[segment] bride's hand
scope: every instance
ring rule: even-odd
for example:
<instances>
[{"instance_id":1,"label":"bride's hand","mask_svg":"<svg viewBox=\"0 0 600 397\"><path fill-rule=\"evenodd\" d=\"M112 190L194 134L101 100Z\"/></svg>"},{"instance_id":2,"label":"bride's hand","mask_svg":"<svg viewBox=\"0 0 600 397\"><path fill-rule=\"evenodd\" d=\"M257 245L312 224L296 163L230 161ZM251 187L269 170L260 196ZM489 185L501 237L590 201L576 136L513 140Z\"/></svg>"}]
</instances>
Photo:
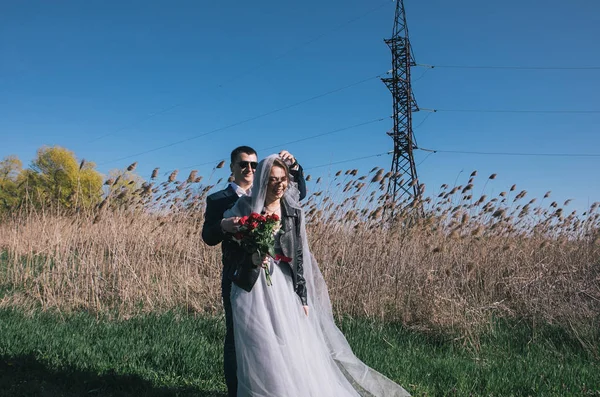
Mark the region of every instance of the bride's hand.
<instances>
[{"instance_id":1,"label":"bride's hand","mask_svg":"<svg viewBox=\"0 0 600 397\"><path fill-rule=\"evenodd\" d=\"M309 313L309 306L305 305L303 307L305 315L308 317Z\"/></svg>"},{"instance_id":2,"label":"bride's hand","mask_svg":"<svg viewBox=\"0 0 600 397\"><path fill-rule=\"evenodd\" d=\"M239 227L239 217L228 217L230 218L225 218L221 220L221 229L225 232L232 233L232 234L238 231Z\"/></svg>"},{"instance_id":3,"label":"bride's hand","mask_svg":"<svg viewBox=\"0 0 600 397\"><path fill-rule=\"evenodd\" d=\"M256 252L254 253L253 253L251 258L252 260L253 265L257 266L258 267L262 265L262 264L266 264L268 261L268 257L265 255L264 257L260 257L258 253Z\"/></svg>"}]
</instances>

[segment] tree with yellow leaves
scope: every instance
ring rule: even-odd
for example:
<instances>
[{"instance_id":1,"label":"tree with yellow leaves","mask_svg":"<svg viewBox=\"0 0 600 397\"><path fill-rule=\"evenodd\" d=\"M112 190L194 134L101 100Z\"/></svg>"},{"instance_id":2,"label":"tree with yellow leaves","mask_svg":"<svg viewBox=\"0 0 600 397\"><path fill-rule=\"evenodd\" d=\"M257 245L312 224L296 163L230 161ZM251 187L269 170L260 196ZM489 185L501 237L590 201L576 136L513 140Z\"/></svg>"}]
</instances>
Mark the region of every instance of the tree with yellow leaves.
<instances>
[{"instance_id":1,"label":"tree with yellow leaves","mask_svg":"<svg viewBox=\"0 0 600 397\"><path fill-rule=\"evenodd\" d=\"M88 208L99 203L102 196L102 175L95 170L95 164L84 160L79 162L72 151L58 146L48 147L44 146L38 150L36 158L32 161L30 169L24 171L23 179L28 199L36 205L51 205L61 208Z\"/></svg>"}]
</instances>

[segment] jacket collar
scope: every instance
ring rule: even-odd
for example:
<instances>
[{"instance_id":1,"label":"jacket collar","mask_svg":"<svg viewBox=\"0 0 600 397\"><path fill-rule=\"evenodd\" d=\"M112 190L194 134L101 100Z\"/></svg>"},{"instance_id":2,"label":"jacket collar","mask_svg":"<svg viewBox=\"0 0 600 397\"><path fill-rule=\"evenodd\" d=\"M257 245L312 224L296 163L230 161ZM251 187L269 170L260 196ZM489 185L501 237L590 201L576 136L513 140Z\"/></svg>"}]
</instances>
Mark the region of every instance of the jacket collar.
<instances>
[{"instance_id":1,"label":"jacket collar","mask_svg":"<svg viewBox=\"0 0 600 397\"><path fill-rule=\"evenodd\" d=\"M225 192L227 195L228 196L235 196L236 198L239 197L236 191L232 186L230 183L225 190Z\"/></svg>"},{"instance_id":2,"label":"jacket collar","mask_svg":"<svg viewBox=\"0 0 600 397\"><path fill-rule=\"evenodd\" d=\"M251 187L247 190L245 190L234 182L232 182L234 181L230 182L228 186L233 190L238 197L247 196L251 195L251 191L252 187Z\"/></svg>"}]
</instances>

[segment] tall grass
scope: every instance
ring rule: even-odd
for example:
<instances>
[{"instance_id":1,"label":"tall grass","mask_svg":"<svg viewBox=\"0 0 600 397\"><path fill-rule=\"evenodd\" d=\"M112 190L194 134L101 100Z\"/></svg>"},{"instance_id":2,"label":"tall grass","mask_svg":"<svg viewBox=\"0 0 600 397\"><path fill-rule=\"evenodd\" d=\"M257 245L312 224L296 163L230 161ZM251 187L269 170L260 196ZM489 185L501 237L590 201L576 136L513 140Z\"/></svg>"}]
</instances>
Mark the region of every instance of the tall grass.
<instances>
[{"instance_id":1,"label":"tall grass","mask_svg":"<svg viewBox=\"0 0 600 397\"><path fill-rule=\"evenodd\" d=\"M399 322L421 329L447 329L469 338L496 317L557 324L581 337L581 342L597 351L598 345L583 336L583 330L597 325L600 308L600 217L597 202L581 216L550 200L550 192L539 201L528 199L526 191L517 191L515 186L493 198L474 194L476 171L464 185L443 187L428 197L422 185L421 197L394 204L384 192L391 174L376 168L361 176L357 170L340 171L329 181L307 177L311 192L305 204L311 247L328 284L336 313ZM187 179L179 182L174 171L165 182L147 182L131 195L111 188L119 181L107 180L107 197L94 211L61 211L26 208L0 222L0 250L4 251L0 273L0 287L11 290L0 296L0 306L43 307L67 311L82 309L125 316L184 307L193 312L211 314L221 311L220 284L220 248L206 246L201 239L204 199L214 186L201 184L202 178L193 171ZM484 189L495 174L485 180Z\"/></svg>"}]
</instances>

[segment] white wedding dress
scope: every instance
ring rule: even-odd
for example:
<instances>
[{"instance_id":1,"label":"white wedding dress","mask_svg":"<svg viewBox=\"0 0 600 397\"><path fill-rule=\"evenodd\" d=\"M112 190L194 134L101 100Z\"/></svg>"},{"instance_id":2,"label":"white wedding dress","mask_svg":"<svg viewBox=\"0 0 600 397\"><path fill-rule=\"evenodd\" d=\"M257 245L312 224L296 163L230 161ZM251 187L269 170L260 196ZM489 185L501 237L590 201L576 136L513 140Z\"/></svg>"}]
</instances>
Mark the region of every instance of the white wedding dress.
<instances>
[{"instance_id":1,"label":"white wedding dress","mask_svg":"<svg viewBox=\"0 0 600 397\"><path fill-rule=\"evenodd\" d=\"M353 353L345 338L334 322L327 288L317 264L308 247L304 224L302 220L303 264L310 310L308 318L304 313L299 296L294 291L291 270L287 263L270 260L269 265L273 285L267 286L264 269L250 292L232 285L231 299L237 363L238 397L344 397L349 396L392 397L409 396L410 394L400 386L360 361ZM275 155L262 160L256 171L251 207L248 207L248 200L240 200L225 216L242 216L254 212L260 213L264 202L266 181ZM282 199L296 208L300 208L297 192L290 186Z\"/></svg>"},{"instance_id":2,"label":"white wedding dress","mask_svg":"<svg viewBox=\"0 0 600 397\"><path fill-rule=\"evenodd\" d=\"M291 271L287 263L276 263L270 260L272 285L267 287L263 270L252 290L248 292L234 285L231 293L236 351L238 382L238 396L284 396L288 397L329 396L359 396L338 369L322 337L304 313L300 299L293 290Z\"/></svg>"}]
</instances>

